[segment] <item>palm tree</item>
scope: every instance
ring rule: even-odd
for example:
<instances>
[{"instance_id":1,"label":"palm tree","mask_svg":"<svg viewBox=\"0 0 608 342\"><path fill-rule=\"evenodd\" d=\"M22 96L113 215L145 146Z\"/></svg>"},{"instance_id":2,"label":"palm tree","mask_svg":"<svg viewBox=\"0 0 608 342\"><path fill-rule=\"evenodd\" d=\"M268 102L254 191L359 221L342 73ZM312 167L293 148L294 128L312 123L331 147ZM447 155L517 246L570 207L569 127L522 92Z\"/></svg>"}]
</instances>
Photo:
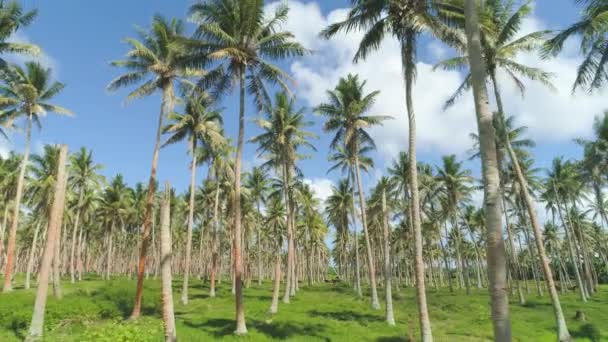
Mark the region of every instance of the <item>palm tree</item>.
<instances>
[{"instance_id":1,"label":"palm tree","mask_svg":"<svg viewBox=\"0 0 608 342\"><path fill-rule=\"evenodd\" d=\"M279 5L273 15L268 16L264 9L264 0L210 0L192 5L190 9L191 18L198 24L194 37L201 40L192 40L186 43L188 49L195 54L208 53L208 57L222 62L224 66L223 71L214 73L214 77L207 78L215 79L218 91L223 91L238 82L239 92L239 126L236 150L235 176L234 181L236 192L233 202L234 210L234 240L235 258L234 262L236 287L235 291L236 307L236 334L247 334L242 294L242 277L243 267L241 257L241 214L240 201L242 152L245 132L245 92L249 92L254 98L259 110L270 102L264 83L279 84L286 92L288 75L277 66L270 63L267 59L279 60L294 56L303 56L307 51L293 39L293 34L280 30L280 26L287 18L289 8L285 5Z\"/></svg>"},{"instance_id":2,"label":"palm tree","mask_svg":"<svg viewBox=\"0 0 608 342\"><path fill-rule=\"evenodd\" d=\"M484 210L487 228L487 252L489 287L492 305L492 318L494 330L494 337L496 341L511 341L511 328L509 313L506 260L501 218L502 210L500 203L500 174L495 143L496 139L493 124L493 116L490 110L486 85L486 68L483 54L478 13L478 0L465 0L465 23L467 42L467 48L471 73L471 83L473 91L478 127L482 166L482 177L484 192Z\"/></svg>"},{"instance_id":3,"label":"palm tree","mask_svg":"<svg viewBox=\"0 0 608 342\"><path fill-rule=\"evenodd\" d=\"M544 57L555 56L561 52L566 41L574 37L580 37L580 46L579 51L585 57L578 68L577 73L572 89L573 93L578 88L585 88L585 90L592 91L601 88L606 80L608 75L605 65L608 60L608 47L606 44L606 24L605 17L608 12L608 8L603 0L577 0L576 2L585 6L581 12L581 18L576 22L565 29L560 31L547 41L543 50Z\"/></svg>"},{"instance_id":4,"label":"palm tree","mask_svg":"<svg viewBox=\"0 0 608 342\"><path fill-rule=\"evenodd\" d=\"M19 220L24 183L30 153L31 133L33 122L40 127L42 119L49 111L60 115L73 115L68 109L48 103L51 99L63 90L64 84L57 82L51 82L51 68L46 68L35 62L27 62L24 68L14 65L2 76L7 84L0 89L0 111L0 117L5 117L8 121L12 121L23 118L26 126L26 135L25 146L14 200L12 217L7 248L7 257L4 276L3 292L11 291L11 285L15 250L16 232Z\"/></svg>"},{"instance_id":5,"label":"palm tree","mask_svg":"<svg viewBox=\"0 0 608 342\"><path fill-rule=\"evenodd\" d=\"M94 163L91 151L83 147L76 153L71 155L70 166L71 171L68 180L68 182L74 193L77 193L78 198L75 209L76 214L73 225L71 242L70 263L70 270L71 282L75 283L75 261L76 239L79 228L80 220L85 202L85 195L89 192L99 187L102 178L98 173L104 166Z\"/></svg>"},{"instance_id":6,"label":"palm tree","mask_svg":"<svg viewBox=\"0 0 608 342\"><path fill-rule=\"evenodd\" d=\"M325 210L327 217L329 223L334 226L336 233L336 241L335 245L338 251L338 272L340 277L344 277L347 272L346 268L348 255L349 239L349 224L350 222L349 215L354 207L353 200L353 191L348 178L344 178L339 181L337 186L332 185L331 194L325 201L326 206ZM357 274L359 269L357 264L356 268Z\"/></svg>"},{"instance_id":7,"label":"palm tree","mask_svg":"<svg viewBox=\"0 0 608 342\"><path fill-rule=\"evenodd\" d=\"M246 181L246 187L250 189L250 197L252 201L256 206L257 211L256 213L257 233L256 231L257 239L257 259L258 267L257 265L258 277L258 285L261 285L263 276L262 267L262 243L263 217L261 209L261 205L266 203L269 187L268 176L264 168L258 167L253 167Z\"/></svg>"},{"instance_id":8,"label":"palm tree","mask_svg":"<svg viewBox=\"0 0 608 342\"><path fill-rule=\"evenodd\" d=\"M188 99L184 109L184 114L175 113L171 113L167 116L172 122L163 130L172 134L170 138L166 141L165 145L172 144L185 139L189 140L189 149L192 156L191 165L191 176L187 225L186 256L181 301L184 305L188 303L188 285L191 260L192 238L192 233L194 222L194 200L196 185L197 149L197 142L202 141L205 146L216 145L224 143L224 138L221 131L221 116L219 112L207 110L210 104L208 98L203 94L198 95L194 95Z\"/></svg>"},{"instance_id":9,"label":"palm tree","mask_svg":"<svg viewBox=\"0 0 608 342\"><path fill-rule=\"evenodd\" d=\"M445 217L451 221L452 231L458 238L454 240L456 254L460 268L463 273L468 295L470 283L468 272L465 266L465 261L462 257L460 243L462 238L458 222L458 218L463 216L458 205L468 202L472 188L471 184L472 178L469 170L462 170L462 163L457 161L455 155L451 155L442 157L442 166L437 169L437 178L441 185L441 191L444 197L442 205Z\"/></svg>"},{"instance_id":10,"label":"palm tree","mask_svg":"<svg viewBox=\"0 0 608 342\"><path fill-rule=\"evenodd\" d=\"M429 32L446 41L452 40L453 33L433 15L433 2L425 0L421 1L357 0L344 21L333 24L323 31L322 35L328 38L341 31L366 30L353 61L363 60L375 50L379 49L381 43L387 34L391 35L399 41L405 89L405 94L408 117L409 137L408 141L410 162L410 177L412 196L412 221L414 226L417 296L422 340L426 342L432 341L432 331L427 309L422 251L422 238L417 183L416 156L416 127L412 93L416 73L417 45L420 35L424 32Z\"/></svg>"},{"instance_id":11,"label":"palm tree","mask_svg":"<svg viewBox=\"0 0 608 342\"><path fill-rule=\"evenodd\" d=\"M26 341L32 341L39 340L42 336L43 332L45 307L46 306L48 287L48 280L53 256L56 252L55 244L59 242L60 237L59 230L63 220L67 177L66 167L67 153L67 146L62 144L57 159L57 164L56 181L54 187L53 195L54 199L49 213L47 239L45 248L42 257L39 275L39 280L32 318Z\"/></svg>"},{"instance_id":12,"label":"palm tree","mask_svg":"<svg viewBox=\"0 0 608 342\"><path fill-rule=\"evenodd\" d=\"M174 88L176 82L184 83L187 78L202 74L191 68L192 63L188 58L184 57L180 50L172 46L183 34L184 26L182 20L174 19L170 21L157 14L153 20L151 30L147 32L139 31L139 39L128 38L124 41L131 47L125 59L112 62L113 66L126 68L128 72L114 79L108 86L108 90L114 90L124 87L139 84L127 97L128 100L150 96L158 90L162 91L162 103L158 121L146 202L143 223L141 250L138 267L138 279L134 306L130 318L135 320L140 316L143 293L143 283L145 268L145 260L150 240L150 234L151 218L161 137L164 117L173 111L175 101Z\"/></svg>"},{"instance_id":13,"label":"palm tree","mask_svg":"<svg viewBox=\"0 0 608 342\"><path fill-rule=\"evenodd\" d=\"M312 125L312 122L305 121L304 108L295 110L295 100L282 91L276 94L274 107L268 108L266 118L255 120L262 129L263 133L251 139L251 142L259 144L258 152L267 159L262 168L280 170L280 176L285 203L288 250L287 264L286 287L284 302L288 303L290 295L295 289L295 281L292 277L295 265L294 216L295 212L294 205L294 196L292 187L293 173L299 173L295 163L306 156L299 154L299 148L304 147L317 150L308 140L317 136L303 129Z\"/></svg>"},{"instance_id":14,"label":"palm tree","mask_svg":"<svg viewBox=\"0 0 608 342\"><path fill-rule=\"evenodd\" d=\"M498 109L498 120L500 126L504 126L504 110L497 79L497 73L499 69L504 70L512 79L522 92L526 89L518 76L536 80L550 87L550 74L540 69L523 65L514 61L513 57L520 53L536 50L542 43L547 31L539 31L530 33L522 37L512 40L521 26L522 20L531 13L532 7L527 2L512 13L511 4L506 5L497 0L484 7L484 14L488 13L492 25L487 28L480 30L481 34L482 49L487 75L492 82ZM504 129L498 129L499 139L503 142L512 163L521 192L532 226L543 270L552 301L560 340L566 340L570 338L561 307L558 294L553 281L552 271L542 243L541 229L537 214L517 157L510 142L509 136ZM466 56L456 57L437 64L443 68L452 69L464 66L469 58ZM448 102L452 104L462 91L470 87L471 76L467 75L463 83ZM466 44L462 41L461 49L464 53Z\"/></svg>"},{"instance_id":15,"label":"palm tree","mask_svg":"<svg viewBox=\"0 0 608 342\"><path fill-rule=\"evenodd\" d=\"M275 260L274 279L272 300L269 313L273 314L277 313L278 307L281 275L281 254L280 252L283 241L284 230L286 223L286 213L284 207L284 203L280 196L271 196L267 214L264 222L266 227L268 236L272 239L268 242L272 243L275 256Z\"/></svg>"},{"instance_id":16,"label":"palm tree","mask_svg":"<svg viewBox=\"0 0 608 342\"><path fill-rule=\"evenodd\" d=\"M38 55L40 52L40 48L34 44L13 42L9 41L9 38L22 27L25 27L31 24L37 16L38 12L36 9L30 11L24 12L22 5L19 1L2 1L0 4L0 55L8 53L15 53L31 55ZM9 66L4 59L0 57L0 69L5 69Z\"/></svg>"},{"instance_id":17,"label":"palm tree","mask_svg":"<svg viewBox=\"0 0 608 342\"><path fill-rule=\"evenodd\" d=\"M391 286L392 273L391 252L390 237L391 233L389 225L389 217L390 213L387 204L387 194L390 195L393 191L392 187L394 184L389 177L382 177L378 182L374 190L374 194L371 198L375 198L377 203L379 196L380 206L380 212L384 244L384 266L385 292L386 318L388 325L393 326L395 325L393 310L392 295L392 284Z\"/></svg>"},{"instance_id":18,"label":"palm tree","mask_svg":"<svg viewBox=\"0 0 608 342\"><path fill-rule=\"evenodd\" d=\"M376 288L375 269L371 244L367 228L365 197L360 173L359 160L359 153L360 148L367 145L374 147L373 140L367 131L370 127L382 124L381 122L391 117L378 115L367 115L380 91L374 91L368 94L364 94L365 81L360 81L358 76L349 75L345 78L341 78L335 89L326 91L330 102L320 104L315 110L327 118L323 128L325 132L336 132L330 146L334 150L342 143L347 151L352 151L354 162L354 170L360 202L361 220L365 236L370 280L372 295L372 309L380 309Z\"/></svg>"}]
</instances>

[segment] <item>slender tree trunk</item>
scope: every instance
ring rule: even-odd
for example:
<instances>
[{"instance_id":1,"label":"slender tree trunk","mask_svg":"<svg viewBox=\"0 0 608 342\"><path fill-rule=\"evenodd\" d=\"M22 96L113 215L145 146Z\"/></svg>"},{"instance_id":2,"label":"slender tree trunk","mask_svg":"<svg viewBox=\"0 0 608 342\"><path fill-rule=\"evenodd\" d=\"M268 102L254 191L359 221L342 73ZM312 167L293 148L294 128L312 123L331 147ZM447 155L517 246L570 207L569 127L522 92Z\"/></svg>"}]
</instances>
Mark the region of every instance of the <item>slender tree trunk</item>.
<instances>
[{"instance_id":1,"label":"slender tree trunk","mask_svg":"<svg viewBox=\"0 0 608 342\"><path fill-rule=\"evenodd\" d=\"M150 242L151 218L153 209L157 170L162 130L163 116L173 111L173 98L174 96L172 83L170 81L163 85L162 104L159 116L152 161L152 165L151 170L146 198L146 203L143 221L143 227L141 243L141 249L138 264L138 276L136 288L135 303L131 314L130 319L134 320L140 317L143 297L143 285L147 252Z\"/></svg>"},{"instance_id":2,"label":"slender tree trunk","mask_svg":"<svg viewBox=\"0 0 608 342\"><path fill-rule=\"evenodd\" d=\"M391 263L390 252L390 234L388 222L388 212L386 206L386 193L383 189L382 198L383 226L384 244L385 282L385 290L386 318L388 325L393 326L395 325L394 315L393 311L392 294L391 277L392 279Z\"/></svg>"},{"instance_id":3,"label":"slender tree trunk","mask_svg":"<svg viewBox=\"0 0 608 342\"><path fill-rule=\"evenodd\" d=\"M216 296L216 279L218 267L219 229L219 192L220 194L219 178L216 174L216 187L214 207L214 229L212 240L211 272L210 277L210 291L209 296L212 298Z\"/></svg>"},{"instance_id":4,"label":"slender tree trunk","mask_svg":"<svg viewBox=\"0 0 608 342\"><path fill-rule=\"evenodd\" d=\"M380 309L380 306L377 293L376 282L375 262L373 256L371 243L367 227L366 214L366 207L364 191L362 184L359 165L358 154L355 152L355 171L359 196L359 200L361 215L361 223L363 228L367 254L368 267L371 290L372 309L376 310ZM358 146L354 148L357 150Z\"/></svg>"},{"instance_id":5,"label":"slender tree trunk","mask_svg":"<svg viewBox=\"0 0 608 342\"><path fill-rule=\"evenodd\" d=\"M61 225L57 234L57 240L54 244L55 252L53 256L53 261L52 268L53 276L52 275L53 282L53 294L55 298L60 299L62 298L61 279L60 264L61 266L61 231L63 230L63 226Z\"/></svg>"},{"instance_id":6,"label":"slender tree trunk","mask_svg":"<svg viewBox=\"0 0 608 342\"><path fill-rule=\"evenodd\" d=\"M280 286L281 274L281 264L280 247L281 246L277 247L277 252L275 258L274 275L273 290L271 306L270 305L269 313L273 314L277 313L278 309L279 299Z\"/></svg>"},{"instance_id":7,"label":"slender tree trunk","mask_svg":"<svg viewBox=\"0 0 608 342\"><path fill-rule=\"evenodd\" d=\"M51 273L51 266L55 249L54 245L57 241L59 237L59 229L62 224L65 200L65 195L67 179L66 171L67 145L62 145L59 152L57 176L54 188L54 193L53 202L50 212L46 245L43 254L40 269L37 291L31 323L26 341L34 341L40 339L43 333L44 315L47 298L49 274Z\"/></svg>"},{"instance_id":8,"label":"slender tree trunk","mask_svg":"<svg viewBox=\"0 0 608 342\"><path fill-rule=\"evenodd\" d=\"M110 229L108 235L107 255L106 258L106 280L110 280L111 276L112 256L114 252L113 251L113 238L114 222L114 218L111 223Z\"/></svg>"},{"instance_id":9,"label":"slender tree trunk","mask_svg":"<svg viewBox=\"0 0 608 342\"><path fill-rule=\"evenodd\" d=\"M162 302L163 320L166 342L172 342L177 341L172 292L172 283L171 262L172 260L170 222L170 186L168 182L165 185L165 195L161 205L161 222L160 226L161 232L160 236L161 240L161 270L162 294L161 298Z\"/></svg>"},{"instance_id":10,"label":"slender tree trunk","mask_svg":"<svg viewBox=\"0 0 608 342\"><path fill-rule=\"evenodd\" d=\"M258 222L257 232L256 237L257 235L257 260L258 266L257 264L258 278L258 286L262 285L263 274L262 263L262 244L261 229L260 222ZM257 207L257 212L261 217L261 212L260 203L259 201L256 203Z\"/></svg>"},{"instance_id":11,"label":"slender tree trunk","mask_svg":"<svg viewBox=\"0 0 608 342\"><path fill-rule=\"evenodd\" d=\"M83 204L84 193L83 189L80 189L80 193L78 202L76 210L76 214L73 227L72 234L71 244L70 261L70 268L71 284L75 283L75 254L79 225L80 216L81 212L81 208Z\"/></svg>"},{"instance_id":12,"label":"slender tree trunk","mask_svg":"<svg viewBox=\"0 0 608 342\"><path fill-rule=\"evenodd\" d=\"M286 271L285 292L283 298L283 303L290 303L290 297L292 289L292 284L295 280L293 269L294 268L293 229L293 223L290 196L289 192L290 188L289 184L290 180L288 166L284 164L282 168L282 174L284 186L284 197L286 213L287 239L287 264Z\"/></svg>"},{"instance_id":13,"label":"slender tree trunk","mask_svg":"<svg viewBox=\"0 0 608 342\"><path fill-rule=\"evenodd\" d=\"M196 183L196 160L197 162L196 153L196 137L192 136L191 147L192 158L191 167L191 177L190 192L188 216L188 220L185 263L183 285L181 297L181 301L184 305L188 304L188 284L191 265L192 241L192 235L194 220L194 211Z\"/></svg>"},{"instance_id":14,"label":"slender tree trunk","mask_svg":"<svg viewBox=\"0 0 608 342\"><path fill-rule=\"evenodd\" d=\"M465 0L465 21L468 52L473 92L477 117L482 165L482 171L484 190L484 211L487 227L487 250L489 289L492 307L492 317L494 332L494 338L496 342L511 341L511 325L509 315L509 308L505 249L502 234L499 175L498 163L495 143L496 139L493 124L493 118L490 110L486 85L485 65L482 55L480 32L478 19L477 4L480 0Z\"/></svg>"},{"instance_id":15,"label":"slender tree trunk","mask_svg":"<svg viewBox=\"0 0 608 342\"><path fill-rule=\"evenodd\" d=\"M41 227L41 221L39 221L36 226L33 237L28 260L26 272L25 289L29 289L30 287L30 278L32 270L34 263L36 251L37 241L39 233L39 231Z\"/></svg>"},{"instance_id":16,"label":"slender tree trunk","mask_svg":"<svg viewBox=\"0 0 608 342\"><path fill-rule=\"evenodd\" d=\"M241 243L241 167L242 160L244 138L245 94L245 66L241 65L239 73L240 81L240 99L239 122L239 128L237 144L235 167L235 184L234 188L235 194L233 201L234 215L234 244L233 248L234 262L235 292L236 329L234 334L242 335L247 333L245 317L245 309L243 301L242 285L242 279L243 267L241 257L242 248Z\"/></svg>"},{"instance_id":17,"label":"slender tree trunk","mask_svg":"<svg viewBox=\"0 0 608 342\"><path fill-rule=\"evenodd\" d=\"M421 331L421 340L425 342L433 341L431 324L428 312L426 296L425 275L425 270L422 249L422 238L420 212L420 203L418 191L417 159L416 154L416 121L412 95L415 63L415 56L416 34L414 30L410 30L405 35L401 44L401 54L405 85L405 94L408 119L409 135L408 133L409 174L411 201L411 207L410 211L414 237L414 258L416 286L416 293L420 327Z\"/></svg>"},{"instance_id":18,"label":"slender tree trunk","mask_svg":"<svg viewBox=\"0 0 608 342\"><path fill-rule=\"evenodd\" d=\"M27 117L26 139L23 157L20 167L20 171L16 190L15 199L13 205L13 210L6 252L6 262L4 276L3 293L11 292L12 288L13 265L14 263L16 244L16 236L19 220L21 203L25 181L25 176L29 159L31 138L32 120L31 114Z\"/></svg>"}]
</instances>

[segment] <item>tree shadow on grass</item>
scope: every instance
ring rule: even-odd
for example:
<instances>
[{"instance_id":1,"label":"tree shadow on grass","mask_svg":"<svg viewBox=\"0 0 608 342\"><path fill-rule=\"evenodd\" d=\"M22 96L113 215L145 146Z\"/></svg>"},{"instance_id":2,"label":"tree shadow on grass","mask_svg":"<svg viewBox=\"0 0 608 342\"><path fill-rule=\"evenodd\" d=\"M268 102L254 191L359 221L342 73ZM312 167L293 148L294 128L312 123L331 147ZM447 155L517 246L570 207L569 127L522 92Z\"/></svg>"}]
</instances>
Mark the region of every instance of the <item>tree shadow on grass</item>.
<instances>
[{"instance_id":1,"label":"tree shadow on grass","mask_svg":"<svg viewBox=\"0 0 608 342\"><path fill-rule=\"evenodd\" d=\"M384 320L378 316L369 314L361 313L356 312L351 310L339 311L328 312L324 312L316 310L313 310L308 312L309 315L313 317L319 317L336 320L343 321L353 321L365 326L370 322L376 322Z\"/></svg>"},{"instance_id":2,"label":"tree shadow on grass","mask_svg":"<svg viewBox=\"0 0 608 342\"><path fill-rule=\"evenodd\" d=\"M593 342L597 342L601 341L602 338L601 333L595 325L588 323L583 325L577 330L572 332L572 337L577 338L584 338L588 339Z\"/></svg>"},{"instance_id":3,"label":"tree shadow on grass","mask_svg":"<svg viewBox=\"0 0 608 342\"><path fill-rule=\"evenodd\" d=\"M319 324L298 323L290 322L283 322L267 323L263 321L255 320L250 323L251 327L268 336L277 339L286 339L298 336L318 337L323 338L320 334L326 329L325 325Z\"/></svg>"},{"instance_id":4,"label":"tree shadow on grass","mask_svg":"<svg viewBox=\"0 0 608 342\"><path fill-rule=\"evenodd\" d=\"M402 336L381 336L383 337L379 337L374 341L379 342L409 342L411 341L407 338Z\"/></svg>"},{"instance_id":5,"label":"tree shadow on grass","mask_svg":"<svg viewBox=\"0 0 608 342\"><path fill-rule=\"evenodd\" d=\"M235 324L234 320L228 319L223 319L219 318L217 319L209 319L199 323L194 323L190 321L184 321L185 325L190 327L199 329L203 330L217 338L232 334L235 328Z\"/></svg>"}]
</instances>

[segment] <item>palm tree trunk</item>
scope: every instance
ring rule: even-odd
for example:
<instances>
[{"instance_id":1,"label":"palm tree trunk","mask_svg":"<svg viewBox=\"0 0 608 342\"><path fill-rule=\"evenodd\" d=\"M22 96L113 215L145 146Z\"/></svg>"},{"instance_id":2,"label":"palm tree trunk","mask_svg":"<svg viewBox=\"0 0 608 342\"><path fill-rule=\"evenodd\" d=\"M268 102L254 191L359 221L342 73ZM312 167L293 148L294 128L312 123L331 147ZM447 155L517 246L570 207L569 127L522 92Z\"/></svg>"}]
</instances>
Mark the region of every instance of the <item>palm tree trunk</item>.
<instances>
[{"instance_id":1,"label":"palm tree trunk","mask_svg":"<svg viewBox=\"0 0 608 342\"><path fill-rule=\"evenodd\" d=\"M76 214L73 227L72 234L71 244L70 261L70 268L71 284L75 283L75 254L78 232L80 216L81 212L81 208L83 204L84 193L83 189L80 189L80 193L78 202L76 210Z\"/></svg>"},{"instance_id":2,"label":"palm tree trunk","mask_svg":"<svg viewBox=\"0 0 608 342\"><path fill-rule=\"evenodd\" d=\"M418 188L416 144L416 122L413 104L412 92L414 76L415 58L416 32L413 30L409 30L401 43L401 50L402 66L404 74L406 106L407 108L409 133L408 136L409 170L411 202L411 207L410 211L414 237L414 245L416 290L417 302L421 332L421 340L425 342L429 342L433 340L430 320L428 312L426 297L425 274L424 263L422 249L422 238L420 212L420 204Z\"/></svg>"},{"instance_id":3,"label":"palm tree trunk","mask_svg":"<svg viewBox=\"0 0 608 342\"><path fill-rule=\"evenodd\" d=\"M212 240L212 249L210 277L210 289L209 296L212 298L216 296L216 279L218 267L218 263L219 223L219 195L220 191L219 178L216 173L216 186L213 218L214 222L214 228Z\"/></svg>"},{"instance_id":4,"label":"palm tree trunk","mask_svg":"<svg viewBox=\"0 0 608 342\"><path fill-rule=\"evenodd\" d=\"M504 193L501 194L503 207L504 208L505 224L507 232L509 248L511 252L511 260L514 270L512 279L516 283L517 287L517 291L520 305L525 305L526 302L521 284L522 275L521 270L519 263L517 259L515 246L508 217L506 202L504 198Z\"/></svg>"},{"instance_id":5,"label":"palm tree trunk","mask_svg":"<svg viewBox=\"0 0 608 342\"><path fill-rule=\"evenodd\" d=\"M245 97L245 66L242 65L239 72L240 82L240 95L239 126L236 155L235 168L235 183L234 187L235 195L233 199L234 217L233 253L234 259L235 295L236 327L235 334L242 335L247 333L245 318L245 310L243 302L242 283L242 279L243 267L241 257L242 247L241 242L241 168L243 151L244 135Z\"/></svg>"},{"instance_id":6,"label":"palm tree trunk","mask_svg":"<svg viewBox=\"0 0 608 342\"><path fill-rule=\"evenodd\" d=\"M111 274L112 257L113 253L113 238L114 222L114 218L111 223L110 228L108 235L107 251L106 258L106 280L110 280Z\"/></svg>"},{"instance_id":7,"label":"palm tree trunk","mask_svg":"<svg viewBox=\"0 0 608 342\"><path fill-rule=\"evenodd\" d=\"M162 133L162 125L164 116L173 110L174 103L173 99L174 95L172 83L170 81L162 86L162 99L161 110L159 114L155 143L153 154L151 170L146 198L146 202L143 220L143 227L141 245L141 249L138 264L138 275L134 307L130 317L131 321L140 317L143 297L143 285L147 252L150 242L151 219L154 201L155 188L161 137Z\"/></svg>"},{"instance_id":8,"label":"palm tree trunk","mask_svg":"<svg viewBox=\"0 0 608 342\"><path fill-rule=\"evenodd\" d=\"M192 158L191 167L191 177L190 192L188 216L188 220L185 262L184 276L181 299L182 304L188 304L188 285L191 261L192 245L192 235L194 220L194 204L196 185L195 186L196 180L196 137L192 136L191 147Z\"/></svg>"},{"instance_id":9,"label":"palm tree trunk","mask_svg":"<svg viewBox=\"0 0 608 342\"><path fill-rule=\"evenodd\" d=\"M467 41L467 45L479 135L479 140L482 163L482 171L484 190L484 210L487 228L487 250L489 289L492 306L492 317L494 332L494 338L496 342L511 341L511 325L509 315L509 308L505 249L502 234L502 209L500 203L500 185L498 163L495 142L496 141L492 114L490 110L486 85L485 64L483 59L477 9L477 0L465 0L465 21Z\"/></svg>"},{"instance_id":10,"label":"palm tree trunk","mask_svg":"<svg viewBox=\"0 0 608 342\"><path fill-rule=\"evenodd\" d=\"M59 237L59 229L62 224L64 209L67 178L66 173L67 145L62 145L59 152L57 176L54 188L54 195L53 202L50 213L46 245L43 254L40 268L37 292L31 323L26 341L34 341L40 339L43 333L44 316L47 297L49 276L51 272L51 266L55 249L55 245Z\"/></svg>"},{"instance_id":11,"label":"palm tree trunk","mask_svg":"<svg viewBox=\"0 0 608 342\"><path fill-rule=\"evenodd\" d=\"M360 271L359 245L358 244L357 227L356 223L357 221L357 217L355 205L356 201L355 202L354 186L351 193L352 199L352 215L353 219L354 241L354 246L355 258L354 262L355 268L355 276L354 283L355 291L358 297L362 297L362 293Z\"/></svg>"},{"instance_id":12,"label":"palm tree trunk","mask_svg":"<svg viewBox=\"0 0 608 342\"><path fill-rule=\"evenodd\" d=\"M366 214L366 208L364 192L360 175L359 161L357 152L355 154L355 168L358 192L359 192L359 200L361 215L361 221L364 233L364 237L366 242L367 257L369 274L371 289L372 309L376 310L381 308L380 306L377 293L376 282L375 266L370 239L367 227ZM357 151L357 147L355 147L355 151Z\"/></svg>"},{"instance_id":13,"label":"palm tree trunk","mask_svg":"<svg viewBox=\"0 0 608 342\"><path fill-rule=\"evenodd\" d=\"M13 265L14 263L16 244L16 236L19 219L21 203L25 181L25 176L29 159L31 138L32 120L31 113L27 119L26 138L23 158L20 167L20 171L16 190L15 199L13 205L13 210L6 251L6 260L4 276L3 293L11 292L12 288Z\"/></svg>"},{"instance_id":14,"label":"palm tree trunk","mask_svg":"<svg viewBox=\"0 0 608 342\"><path fill-rule=\"evenodd\" d=\"M36 226L33 237L28 260L26 272L25 289L29 289L30 287L30 277L34 263L35 256L38 236L39 235L39 231L41 227L41 221L39 221Z\"/></svg>"},{"instance_id":15,"label":"palm tree trunk","mask_svg":"<svg viewBox=\"0 0 608 342\"><path fill-rule=\"evenodd\" d=\"M541 229L533 202L529 193L526 180L523 174L517 157L512 147L508 134L505 134L505 144L510 158L516 174L516 177L521 189L521 193L530 219L539 256L545 279L552 302L553 308L558 330L558 337L559 341L570 341L571 338L567 328L556 287L555 286L552 271L549 265L549 261L546 255L542 237ZM504 113L499 89L495 73L491 72L491 77L497 103L499 119L504 123Z\"/></svg>"},{"instance_id":16,"label":"palm tree trunk","mask_svg":"<svg viewBox=\"0 0 608 342\"><path fill-rule=\"evenodd\" d=\"M277 246L277 252L275 258L274 275L273 290L271 306L270 305L269 313L273 314L277 313L278 309L279 297L280 288L281 272L281 265L280 246Z\"/></svg>"},{"instance_id":17,"label":"palm tree trunk","mask_svg":"<svg viewBox=\"0 0 608 342\"><path fill-rule=\"evenodd\" d=\"M261 232L262 228L259 224L259 222L258 221L257 238L257 260L258 266L257 264L258 278L258 286L262 285L263 272L262 265L262 241ZM260 216L261 214L260 201L257 201L256 206L257 204L257 212Z\"/></svg>"},{"instance_id":18,"label":"palm tree trunk","mask_svg":"<svg viewBox=\"0 0 608 342\"><path fill-rule=\"evenodd\" d=\"M383 226L384 246L385 286L385 292L386 318L388 325L393 326L395 325L394 315L393 311L392 294L391 277L392 279L391 263L390 252L390 235L388 221L388 212L386 206L386 193L383 189L382 198Z\"/></svg>"},{"instance_id":19,"label":"palm tree trunk","mask_svg":"<svg viewBox=\"0 0 608 342\"><path fill-rule=\"evenodd\" d=\"M161 266L161 281L162 287L161 294L163 322L165 337L165 341L169 342L173 342L177 340L175 323L174 310L172 291L172 282L171 263L172 259L170 223L170 186L167 182L165 185L165 195L161 204L160 223L160 241L161 257L160 262Z\"/></svg>"},{"instance_id":20,"label":"palm tree trunk","mask_svg":"<svg viewBox=\"0 0 608 342\"><path fill-rule=\"evenodd\" d=\"M287 259L285 292L283 298L283 303L290 303L290 297L292 289L292 283L295 282L293 269L294 265L293 252L293 231L292 222L293 224L290 197L289 175L288 166L284 164L282 168L282 172L284 191L284 197L286 213L287 239Z\"/></svg>"}]
</instances>

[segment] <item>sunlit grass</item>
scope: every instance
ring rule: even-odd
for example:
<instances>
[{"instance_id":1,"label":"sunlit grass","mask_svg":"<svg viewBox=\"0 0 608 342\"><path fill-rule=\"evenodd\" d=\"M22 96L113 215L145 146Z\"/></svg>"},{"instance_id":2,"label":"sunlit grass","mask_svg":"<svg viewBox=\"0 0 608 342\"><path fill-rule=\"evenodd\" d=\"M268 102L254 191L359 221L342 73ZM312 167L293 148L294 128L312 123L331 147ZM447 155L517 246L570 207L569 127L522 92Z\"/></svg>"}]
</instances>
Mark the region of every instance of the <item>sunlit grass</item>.
<instances>
[{"instance_id":1,"label":"sunlit grass","mask_svg":"<svg viewBox=\"0 0 608 342\"><path fill-rule=\"evenodd\" d=\"M304 286L290 304L280 304L278 314L273 316L266 313L270 304L271 284L269 280L260 288L255 282L244 292L249 333L245 338L232 336L234 305L229 283L221 282L217 298L209 298L207 285L194 279L191 286L189 306L179 304L180 281L174 281L174 295L178 337L182 341L259 341L278 340L301 341L407 341L409 337L418 338L418 322L413 288L395 291L395 311L397 327L389 327L384 323L384 310L372 311L367 299L357 299L347 285L322 284L309 288ZM148 279L145 284L143 318L136 322L124 321L130 312L135 287L134 281L122 278L106 282L94 278L72 285L64 281L64 298L59 301L49 296L45 325L45 341L161 341L163 334L161 315L159 280ZM448 290L429 289L429 307L435 341L489 341L492 336L487 290L476 290L468 297L463 290L450 294ZM608 286L603 286L600 292L586 304L579 303L575 292L561 297L570 330L577 341L589 341L599 335L608 339ZM511 310L514 341L555 341L553 315L548 297L538 298L531 293L525 308L512 301ZM36 289L26 290L18 289L7 295L0 295L0 341L20 341L27 331ZM587 320L581 323L573 319L577 310L583 310Z\"/></svg>"}]
</instances>

